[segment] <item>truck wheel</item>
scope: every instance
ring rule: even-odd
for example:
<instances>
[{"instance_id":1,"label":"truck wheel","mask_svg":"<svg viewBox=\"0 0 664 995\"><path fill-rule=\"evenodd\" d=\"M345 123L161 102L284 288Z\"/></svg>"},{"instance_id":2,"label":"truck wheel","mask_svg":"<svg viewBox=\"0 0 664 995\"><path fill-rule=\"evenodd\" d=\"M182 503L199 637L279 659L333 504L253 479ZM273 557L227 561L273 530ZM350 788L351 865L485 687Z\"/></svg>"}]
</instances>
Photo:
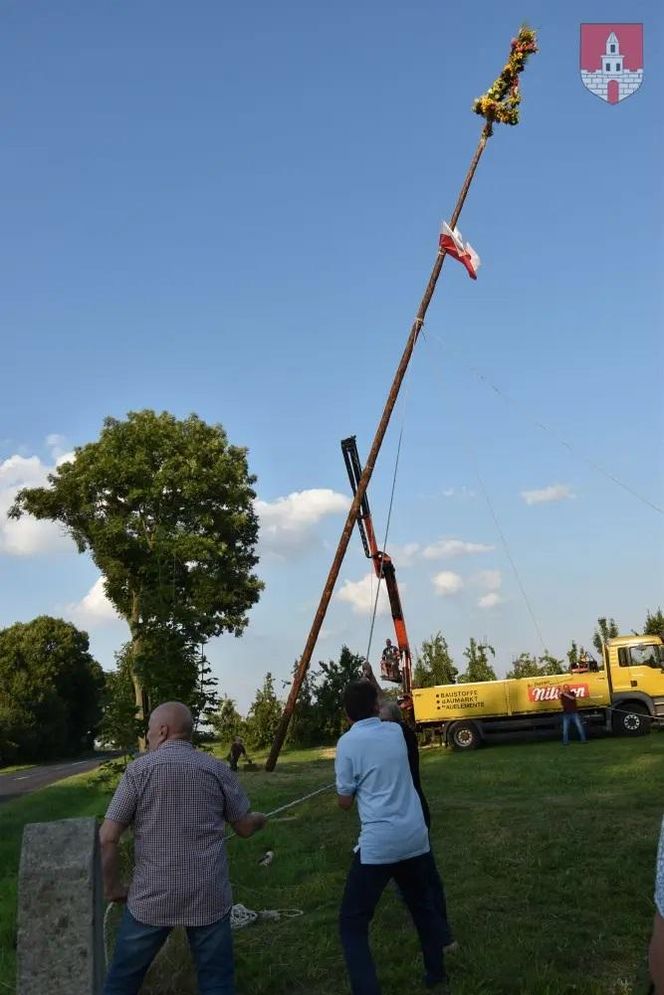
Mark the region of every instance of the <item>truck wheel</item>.
<instances>
[{"instance_id":1,"label":"truck wheel","mask_svg":"<svg viewBox=\"0 0 664 995\"><path fill-rule=\"evenodd\" d=\"M615 706L617 710L613 712L612 724L614 733L633 737L645 735L650 731L651 721L647 707L642 702L620 702Z\"/></svg>"},{"instance_id":2,"label":"truck wheel","mask_svg":"<svg viewBox=\"0 0 664 995\"><path fill-rule=\"evenodd\" d=\"M453 726L450 737L453 748L458 751L465 751L477 749L481 743L481 739L478 730L474 723L470 722L459 722Z\"/></svg>"}]
</instances>

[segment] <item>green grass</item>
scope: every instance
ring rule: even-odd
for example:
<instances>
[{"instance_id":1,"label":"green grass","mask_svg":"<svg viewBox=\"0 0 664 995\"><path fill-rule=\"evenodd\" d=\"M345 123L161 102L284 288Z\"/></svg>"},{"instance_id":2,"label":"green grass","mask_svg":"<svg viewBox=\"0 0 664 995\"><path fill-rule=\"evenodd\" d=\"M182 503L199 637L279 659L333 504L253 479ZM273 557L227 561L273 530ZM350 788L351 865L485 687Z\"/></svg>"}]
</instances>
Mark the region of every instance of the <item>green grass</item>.
<instances>
[{"instance_id":1,"label":"green grass","mask_svg":"<svg viewBox=\"0 0 664 995\"><path fill-rule=\"evenodd\" d=\"M0 767L0 775L15 773L24 770L31 769L36 765L32 764L21 764L17 765Z\"/></svg>"},{"instance_id":2,"label":"green grass","mask_svg":"<svg viewBox=\"0 0 664 995\"><path fill-rule=\"evenodd\" d=\"M630 741L608 739L562 748L557 742L496 747L461 756L436 748L422 752L423 779L432 810L434 849L446 883L450 916L462 950L448 962L455 995L645 995L645 956L651 920L655 851L664 801L664 735ZM305 910L302 919L262 922L236 934L238 995L339 995L347 990L336 924L338 905L357 830L356 814L338 811L331 792L292 810L252 839L228 842L235 900L252 909L297 907ZM3 992L13 983L13 909L20 830L25 822L77 814L102 814L106 800L100 787L86 787L86 774L0 808L0 983ZM383 896L371 935L385 995L422 992L417 942L406 912L389 888ZM332 780L332 761L313 751L286 756L273 776L259 770L240 774L256 808L269 810ZM144 995L193 994L187 952L178 937L156 965ZM261 868L257 860L267 848L276 852L271 867Z\"/></svg>"}]
</instances>

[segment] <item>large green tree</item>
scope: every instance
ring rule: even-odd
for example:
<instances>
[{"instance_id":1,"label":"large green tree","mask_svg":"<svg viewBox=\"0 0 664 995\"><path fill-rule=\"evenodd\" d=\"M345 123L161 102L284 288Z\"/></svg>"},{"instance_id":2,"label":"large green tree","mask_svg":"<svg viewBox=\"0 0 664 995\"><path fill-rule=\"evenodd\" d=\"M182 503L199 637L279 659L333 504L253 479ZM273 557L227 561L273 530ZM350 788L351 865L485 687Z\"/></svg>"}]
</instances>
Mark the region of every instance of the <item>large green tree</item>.
<instances>
[{"instance_id":1,"label":"large green tree","mask_svg":"<svg viewBox=\"0 0 664 995\"><path fill-rule=\"evenodd\" d=\"M2 762L45 759L62 755L73 755L92 747L100 718L104 677L100 666L90 654L88 636L69 622L48 616L41 616L28 623L18 623L0 631L0 746Z\"/></svg>"},{"instance_id":2,"label":"large green tree","mask_svg":"<svg viewBox=\"0 0 664 995\"><path fill-rule=\"evenodd\" d=\"M105 592L128 624L131 635L131 674L140 719L149 704L144 691L144 672L154 665L152 634L173 634L185 657L192 648L225 631L240 635L248 623L247 612L258 600L262 585L255 573L258 523L254 508L253 477L249 474L246 449L230 445L221 425L208 425L194 414L181 421L170 414L147 410L129 413L125 420L106 418L98 441L76 449L74 459L59 466L49 478L49 486L20 490L9 514L15 519L26 513L63 524L81 552L88 551L105 578Z\"/></svg>"},{"instance_id":3,"label":"large green tree","mask_svg":"<svg viewBox=\"0 0 664 995\"><path fill-rule=\"evenodd\" d=\"M439 630L427 640L423 641L421 648L416 657L416 662L413 673L413 687L422 688L455 683L458 675L458 670L454 665L447 642Z\"/></svg>"},{"instance_id":4,"label":"large green tree","mask_svg":"<svg viewBox=\"0 0 664 995\"><path fill-rule=\"evenodd\" d=\"M489 654L495 658L495 649L487 643L482 643L471 637L468 646L464 651L467 662L466 670L459 677L459 682L466 683L492 681L497 679L495 671L489 661Z\"/></svg>"}]
</instances>

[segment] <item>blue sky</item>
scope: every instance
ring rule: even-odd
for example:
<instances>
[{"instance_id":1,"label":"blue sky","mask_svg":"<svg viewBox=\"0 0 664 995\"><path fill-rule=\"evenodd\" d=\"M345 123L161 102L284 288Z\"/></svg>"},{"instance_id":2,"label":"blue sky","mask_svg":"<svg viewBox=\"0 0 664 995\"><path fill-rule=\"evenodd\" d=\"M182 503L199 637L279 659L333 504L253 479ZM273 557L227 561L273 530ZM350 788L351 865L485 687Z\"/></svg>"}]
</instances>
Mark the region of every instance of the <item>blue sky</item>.
<instances>
[{"instance_id":1,"label":"blue sky","mask_svg":"<svg viewBox=\"0 0 664 995\"><path fill-rule=\"evenodd\" d=\"M662 49L664 17L655 2L470 5L376 2L185 5L163 0L124 5L38 2L1 7L0 53L3 131L0 319L5 373L0 399L0 513L18 485L34 483L71 447L95 439L104 416L148 406L222 422L234 442L248 446L265 524L260 571L267 588L243 639L222 638L209 649L222 688L246 706L267 669L284 679L301 651L343 521L347 485L338 440L355 433L364 456L435 254L440 221L450 214L482 124L469 108L499 72L514 32L524 17L539 30L541 50L523 76L522 124L496 129L458 225L483 258L477 283L448 259L370 490L377 532L383 535L399 429L405 431L390 537L413 645L441 628L458 659L470 636L490 639L503 672L516 652L543 649L488 506L493 509L548 649L561 655L572 640L589 643L597 614L614 614L624 631L641 626L646 609L663 602L663 516L589 466L588 458L661 507L662 500ZM127 634L104 605L94 566L51 528L0 524L0 624L60 612L88 629L94 651L106 668ZM579 74L579 20L645 23L645 70L640 91L611 108L583 88ZM364 653L369 629L367 565L356 536L316 656L337 656L342 641ZM372 657L390 631L390 616L379 616Z\"/></svg>"}]
</instances>

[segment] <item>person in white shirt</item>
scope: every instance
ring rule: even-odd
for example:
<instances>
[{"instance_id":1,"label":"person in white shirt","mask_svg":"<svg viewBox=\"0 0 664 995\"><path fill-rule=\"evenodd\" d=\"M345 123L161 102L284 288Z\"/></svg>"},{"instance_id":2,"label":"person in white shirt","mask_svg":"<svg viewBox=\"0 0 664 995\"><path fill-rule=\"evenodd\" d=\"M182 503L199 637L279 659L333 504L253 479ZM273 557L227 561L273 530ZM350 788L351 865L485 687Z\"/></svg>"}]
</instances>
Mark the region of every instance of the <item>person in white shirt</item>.
<instances>
[{"instance_id":1,"label":"person in white shirt","mask_svg":"<svg viewBox=\"0 0 664 995\"><path fill-rule=\"evenodd\" d=\"M369 926L382 892L392 878L397 882L418 931L425 968L425 985L441 993L449 993L443 955L444 936L442 918L433 900L428 878L430 866L428 833L419 799L411 777L405 741L400 728L394 723L380 721L377 690L370 682L363 680L349 684L344 695L344 705L352 727L338 740L335 765L338 804L347 811L357 801L361 830L353 861L348 874L339 917L341 939L353 995L380 995L381 990L369 944Z\"/></svg>"}]
</instances>

